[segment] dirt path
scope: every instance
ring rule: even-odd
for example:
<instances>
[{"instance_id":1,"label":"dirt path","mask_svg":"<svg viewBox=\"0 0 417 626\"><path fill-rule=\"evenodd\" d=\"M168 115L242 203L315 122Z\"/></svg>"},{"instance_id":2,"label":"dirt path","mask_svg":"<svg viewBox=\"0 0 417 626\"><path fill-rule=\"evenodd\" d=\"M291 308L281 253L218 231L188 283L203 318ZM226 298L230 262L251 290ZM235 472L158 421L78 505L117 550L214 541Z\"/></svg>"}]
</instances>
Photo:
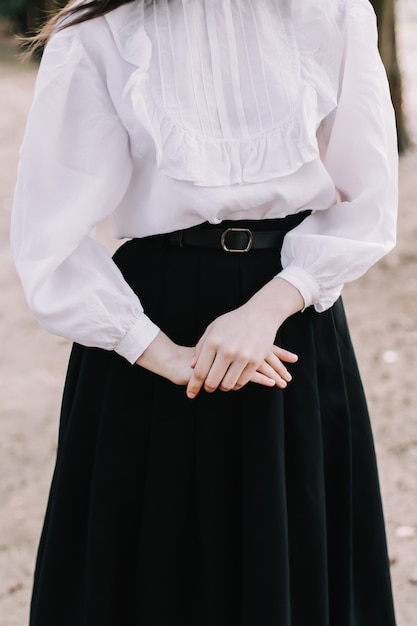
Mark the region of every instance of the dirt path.
<instances>
[{"instance_id":1,"label":"dirt path","mask_svg":"<svg viewBox=\"0 0 417 626\"><path fill-rule=\"evenodd\" d=\"M23 67L10 60L6 45L0 51L0 279L1 294L0 317L0 499L0 626L26 626L34 560L55 455L59 404L69 346L66 341L49 335L37 326L27 308L9 253L9 221L18 150L35 80L35 67ZM345 302L372 415L385 510L395 598L399 626L417 626L417 393L415 381L417 362L417 149L403 157L400 166L400 200L399 239L397 248L362 279L345 288ZM399 30L400 52L406 86L406 107L417 139L417 14L413 2L405 0L401 6ZM101 233L103 240L113 247L106 224Z\"/></svg>"}]
</instances>

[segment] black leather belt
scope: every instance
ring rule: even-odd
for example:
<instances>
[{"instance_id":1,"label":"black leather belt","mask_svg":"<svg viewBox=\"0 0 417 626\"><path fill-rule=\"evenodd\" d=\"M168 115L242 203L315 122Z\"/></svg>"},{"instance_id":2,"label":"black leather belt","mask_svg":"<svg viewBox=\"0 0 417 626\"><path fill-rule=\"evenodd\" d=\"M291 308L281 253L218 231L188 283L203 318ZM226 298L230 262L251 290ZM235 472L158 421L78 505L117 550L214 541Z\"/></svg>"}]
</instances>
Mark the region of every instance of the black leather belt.
<instances>
[{"instance_id":1,"label":"black leather belt","mask_svg":"<svg viewBox=\"0 0 417 626\"><path fill-rule=\"evenodd\" d=\"M257 249L280 248L286 231L260 231L239 227L223 228L200 228L195 230L189 229L175 232L168 235L167 240L172 245L180 247L190 246L208 248L221 249L226 252L233 253L246 253L253 249Z\"/></svg>"},{"instance_id":2,"label":"black leather belt","mask_svg":"<svg viewBox=\"0 0 417 626\"><path fill-rule=\"evenodd\" d=\"M259 220L243 220L239 221L227 220L219 224L211 224L207 222L189 228L168 233L163 233L134 239L137 245L143 248L174 246L181 248L188 247L197 247L221 250L228 253L246 253L251 250L274 249L280 250L285 234L298 225L310 214L310 209L294 214L282 218L278 218Z\"/></svg>"}]
</instances>

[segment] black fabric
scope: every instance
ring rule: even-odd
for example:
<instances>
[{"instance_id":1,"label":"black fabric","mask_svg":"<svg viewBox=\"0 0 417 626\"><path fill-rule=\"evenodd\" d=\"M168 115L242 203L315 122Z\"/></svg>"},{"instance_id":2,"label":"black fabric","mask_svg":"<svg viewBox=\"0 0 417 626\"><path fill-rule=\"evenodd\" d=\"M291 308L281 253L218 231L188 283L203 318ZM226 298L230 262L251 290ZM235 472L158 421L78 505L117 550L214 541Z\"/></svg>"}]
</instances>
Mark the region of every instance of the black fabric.
<instances>
[{"instance_id":1,"label":"black fabric","mask_svg":"<svg viewBox=\"0 0 417 626\"><path fill-rule=\"evenodd\" d=\"M318 314L311 308L290 318L278 332L277 343L299 354L299 362L290 368L294 378L285 391L249 384L238 392L201 393L195 400L187 399L184 389L129 363L115 353L73 346L63 400L56 468L38 554L30 626L306 626L394 626L394 621L384 527L372 435L365 401L341 300L328 311ZM276 249L239 254L190 248L154 247L135 239L123 245L115 255L116 263L141 299L148 315L176 342L193 346L211 320L245 301L281 269Z\"/></svg>"}]
</instances>

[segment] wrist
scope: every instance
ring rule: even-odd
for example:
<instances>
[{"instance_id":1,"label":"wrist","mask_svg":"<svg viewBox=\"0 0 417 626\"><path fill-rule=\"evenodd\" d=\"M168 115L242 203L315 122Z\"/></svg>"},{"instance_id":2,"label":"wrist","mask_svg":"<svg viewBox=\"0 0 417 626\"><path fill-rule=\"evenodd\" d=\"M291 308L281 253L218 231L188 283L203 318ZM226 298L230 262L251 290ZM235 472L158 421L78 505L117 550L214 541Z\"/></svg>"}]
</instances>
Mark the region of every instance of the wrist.
<instances>
[{"instance_id":1,"label":"wrist","mask_svg":"<svg viewBox=\"0 0 417 626\"><path fill-rule=\"evenodd\" d=\"M182 346L177 344L168 337L160 330L158 334L141 356L137 359L136 364L178 385L186 385L190 378L192 371L191 364L194 354L195 348Z\"/></svg>"},{"instance_id":2,"label":"wrist","mask_svg":"<svg viewBox=\"0 0 417 626\"><path fill-rule=\"evenodd\" d=\"M249 306L254 306L261 310L272 319L276 323L278 327L290 316L300 311L304 308L304 301L299 290L287 281L279 277L275 277L258 291L248 302Z\"/></svg>"},{"instance_id":3,"label":"wrist","mask_svg":"<svg viewBox=\"0 0 417 626\"><path fill-rule=\"evenodd\" d=\"M177 352L178 346L161 331L160 330L154 339L136 361L136 364L150 371L166 378L170 378Z\"/></svg>"}]
</instances>

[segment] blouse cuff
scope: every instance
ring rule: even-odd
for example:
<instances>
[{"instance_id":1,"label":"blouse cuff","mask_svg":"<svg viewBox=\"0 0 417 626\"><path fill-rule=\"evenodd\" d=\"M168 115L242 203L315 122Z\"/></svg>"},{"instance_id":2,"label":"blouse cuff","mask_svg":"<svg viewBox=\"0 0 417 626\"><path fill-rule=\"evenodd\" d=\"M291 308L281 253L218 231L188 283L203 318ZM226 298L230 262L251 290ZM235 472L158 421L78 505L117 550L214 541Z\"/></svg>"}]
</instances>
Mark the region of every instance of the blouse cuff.
<instances>
[{"instance_id":1,"label":"blouse cuff","mask_svg":"<svg viewBox=\"0 0 417 626\"><path fill-rule=\"evenodd\" d=\"M304 300L304 309L318 302L320 298L320 288L317 282L313 276L301 268L296 266L291 265L283 269L278 275L276 276L285 280L297 288Z\"/></svg>"},{"instance_id":2,"label":"blouse cuff","mask_svg":"<svg viewBox=\"0 0 417 626\"><path fill-rule=\"evenodd\" d=\"M160 330L144 313L135 323L115 348L115 352L126 359L132 364L134 363L154 339Z\"/></svg>"}]
</instances>

